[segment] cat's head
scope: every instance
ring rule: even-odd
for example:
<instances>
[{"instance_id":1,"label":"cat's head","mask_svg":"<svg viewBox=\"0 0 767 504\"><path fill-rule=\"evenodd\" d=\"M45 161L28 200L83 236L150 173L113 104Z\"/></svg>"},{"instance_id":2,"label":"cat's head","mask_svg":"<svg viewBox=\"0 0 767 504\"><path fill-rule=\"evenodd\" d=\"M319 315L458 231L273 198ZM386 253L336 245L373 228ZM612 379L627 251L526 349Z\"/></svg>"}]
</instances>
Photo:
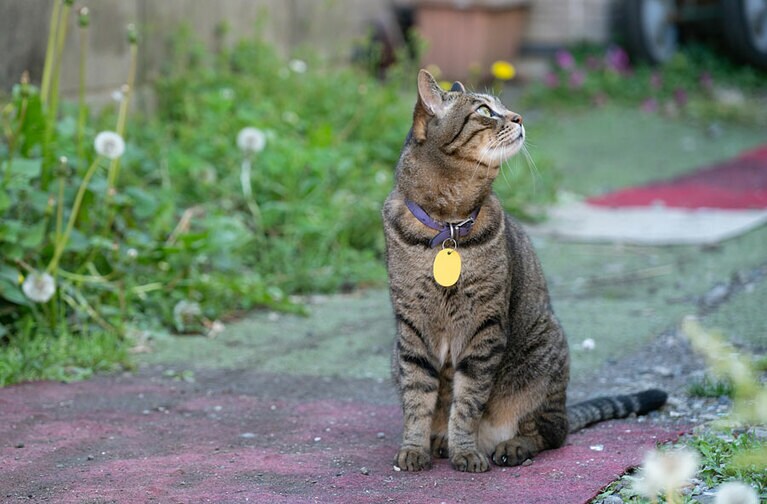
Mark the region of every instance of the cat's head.
<instances>
[{"instance_id":1,"label":"cat's head","mask_svg":"<svg viewBox=\"0 0 767 504\"><path fill-rule=\"evenodd\" d=\"M496 97L485 94L468 92L460 82L456 82L449 91L444 91L428 71L420 70L418 77L418 99L415 107L412 134L413 140L418 144L430 147L430 151L447 159L458 158L470 164L482 164L494 168L515 154L522 148L525 138L525 132L520 114L509 111Z\"/></svg>"}]
</instances>

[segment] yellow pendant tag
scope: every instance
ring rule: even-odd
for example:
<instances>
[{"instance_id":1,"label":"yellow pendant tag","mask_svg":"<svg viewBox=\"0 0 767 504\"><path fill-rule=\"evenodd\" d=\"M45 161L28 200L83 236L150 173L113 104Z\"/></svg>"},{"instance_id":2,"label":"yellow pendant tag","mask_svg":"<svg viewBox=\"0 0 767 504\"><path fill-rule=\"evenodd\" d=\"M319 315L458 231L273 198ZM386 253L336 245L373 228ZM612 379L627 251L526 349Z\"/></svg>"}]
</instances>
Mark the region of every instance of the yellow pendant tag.
<instances>
[{"instance_id":1,"label":"yellow pendant tag","mask_svg":"<svg viewBox=\"0 0 767 504\"><path fill-rule=\"evenodd\" d=\"M450 248L444 248L436 255L433 265L433 274L436 282L443 287L448 287L452 286L458 281L461 271L461 258L457 250Z\"/></svg>"}]
</instances>

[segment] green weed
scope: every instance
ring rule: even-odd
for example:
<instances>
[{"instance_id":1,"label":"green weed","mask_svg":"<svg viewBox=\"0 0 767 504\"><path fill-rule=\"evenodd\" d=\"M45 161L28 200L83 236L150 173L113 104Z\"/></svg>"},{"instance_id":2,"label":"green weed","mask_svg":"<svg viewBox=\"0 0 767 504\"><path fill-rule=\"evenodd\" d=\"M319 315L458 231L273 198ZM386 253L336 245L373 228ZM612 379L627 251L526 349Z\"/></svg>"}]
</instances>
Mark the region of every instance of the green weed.
<instances>
[{"instance_id":1,"label":"green weed","mask_svg":"<svg viewBox=\"0 0 767 504\"><path fill-rule=\"evenodd\" d=\"M729 380L724 379L720 380L706 375L701 379L690 384L688 388L688 394L695 397L715 398L724 396L728 397L732 397L734 392L732 384Z\"/></svg>"},{"instance_id":2,"label":"green weed","mask_svg":"<svg viewBox=\"0 0 767 504\"><path fill-rule=\"evenodd\" d=\"M175 50L155 88L158 109L151 116L127 115L134 72L131 64L117 104L90 118L84 103L58 105L58 78L51 77L44 92L25 80L1 103L3 134L0 145L0 384L42 376L85 349L77 341L101 338L115 347L111 362L124 363L130 327L163 327L186 332L206 332L219 317L257 307L301 311L289 301L292 293L339 291L363 285L385 285L380 208L393 183L393 171L410 124L415 94L415 73L403 67L390 72L387 81L377 80L360 68L330 68L309 53L291 60L279 56L271 46L258 39L218 45L219 51L208 51L185 29L174 38ZM498 186L510 210L534 216L536 208L553 199L555 178L545 160L533 171L518 163L506 168ZM103 129L118 133L126 146L112 159L87 147ZM258 128L266 142L257 149L238 149L237 136L245 128ZM37 348L49 340L61 345L50 361L37 359ZM129 35L132 61L136 58L137 29L131 28ZM54 40L50 67L55 75L59 50ZM38 362L25 375L18 371L26 360ZM107 368L110 354L104 351L105 365L94 363L90 370ZM66 23L67 9L60 9L58 23ZM89 25L80 24L83 36Z\"/></svg>"}]
</instances>

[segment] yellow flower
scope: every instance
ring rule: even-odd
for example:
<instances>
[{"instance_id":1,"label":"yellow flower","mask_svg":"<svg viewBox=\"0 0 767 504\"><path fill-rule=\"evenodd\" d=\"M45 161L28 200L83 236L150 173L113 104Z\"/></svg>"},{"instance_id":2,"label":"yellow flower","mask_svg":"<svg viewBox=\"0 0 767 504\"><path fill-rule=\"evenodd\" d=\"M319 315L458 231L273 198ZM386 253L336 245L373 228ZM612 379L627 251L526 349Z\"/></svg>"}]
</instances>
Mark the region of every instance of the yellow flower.
<instances>
[{"instance_id":1,"label":"yellow flower","mask_svg":"<svg viewBox=\"0 0 767 504\"><path fill-rule=\"evenodd\" d=\"M439 81L439 84L442 89L446 91L448 91L451 89L452 85L452 83L448 81L442 80L443 81Z\"/></svg>"},{"instance_id":2,"label":"yellow flower","mask_svg":"<svg viewBox=\"0 0 767 504\"><path fill-rule=\"evenodd\" d=\"M492 64L491 71L493 75L496 79L507 81L514 78L516 74L516 70L514 66L510 63L506 61L497 61Z\"/></svg>"}]
</instances>

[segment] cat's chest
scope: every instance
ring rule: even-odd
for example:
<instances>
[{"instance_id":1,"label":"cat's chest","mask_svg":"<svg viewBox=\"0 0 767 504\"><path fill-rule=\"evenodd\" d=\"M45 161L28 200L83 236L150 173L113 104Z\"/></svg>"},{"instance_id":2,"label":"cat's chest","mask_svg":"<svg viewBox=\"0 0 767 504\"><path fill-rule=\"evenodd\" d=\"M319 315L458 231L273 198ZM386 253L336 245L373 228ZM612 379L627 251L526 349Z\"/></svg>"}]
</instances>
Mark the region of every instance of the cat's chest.
<instances>
[{"instance_id":1,"label":"cat's chest","mask_svg":"<svg viewBox=\"0 0 767 504\"><path fill-rule=\"evenodd\" d=\"M486 250L482 251L458 248L457 252L461 257L461 272L457 283L451 287L443 287L436 282L433 273L434 261L441 248L432 249L412 248L397 258L390 258L390 280L395 310L404 313L419 327L435 356L443 363L450 355L454 359L459 355L476 329L485 319L498 313L504 313L508 298L505 287L508 283L508 269L504 261Z\"/></svg>"}]
</instances>

